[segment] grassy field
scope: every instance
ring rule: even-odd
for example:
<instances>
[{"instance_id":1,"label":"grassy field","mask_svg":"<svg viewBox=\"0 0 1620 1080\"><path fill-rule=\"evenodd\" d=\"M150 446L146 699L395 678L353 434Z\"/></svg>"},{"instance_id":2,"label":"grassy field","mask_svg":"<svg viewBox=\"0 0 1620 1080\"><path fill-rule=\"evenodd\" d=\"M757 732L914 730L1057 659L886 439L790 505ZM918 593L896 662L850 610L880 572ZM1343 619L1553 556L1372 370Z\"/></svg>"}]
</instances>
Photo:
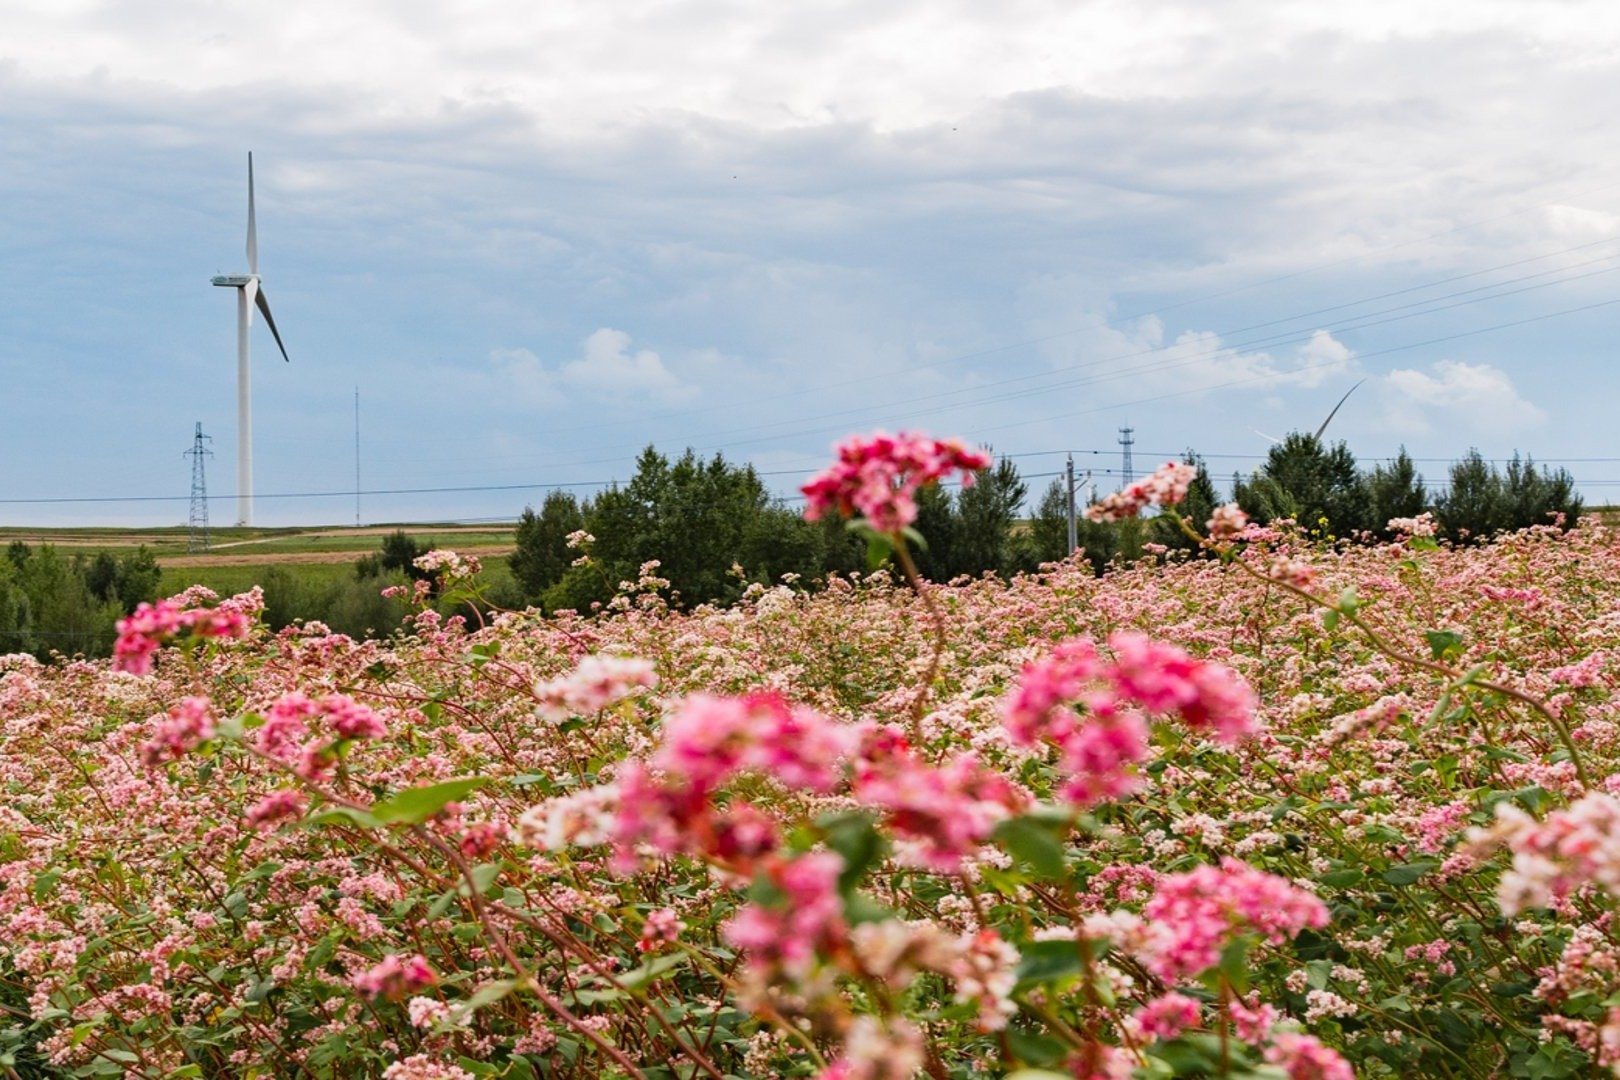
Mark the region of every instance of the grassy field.
<instances>
[{"instance_id":1,"label":"grassy field","mask_svg":"<svg viewBox=\"0 0 1620 1080\"><path fill-rule=\"evenodd\" d=\"M51 545L68 554L126 554L144 546L155 555L163 572L160 589L167 595L200 583L226 596L259 583L269 567L283 567L295 574L302 585L319 587L351 575L354 561L378 551L386 535L402 530L421 547L444 547L478 555L486 565L485 575L492 580L507 577L504 555L512 550L513 530L511 525L399 524L359 527L251 528L228 527L212 529L207 552L187 552L189 533L185 527L131 529L106 527L76 528L0 527L0 547L18 541L31 545Z\"/></svg>"}]
</instances>

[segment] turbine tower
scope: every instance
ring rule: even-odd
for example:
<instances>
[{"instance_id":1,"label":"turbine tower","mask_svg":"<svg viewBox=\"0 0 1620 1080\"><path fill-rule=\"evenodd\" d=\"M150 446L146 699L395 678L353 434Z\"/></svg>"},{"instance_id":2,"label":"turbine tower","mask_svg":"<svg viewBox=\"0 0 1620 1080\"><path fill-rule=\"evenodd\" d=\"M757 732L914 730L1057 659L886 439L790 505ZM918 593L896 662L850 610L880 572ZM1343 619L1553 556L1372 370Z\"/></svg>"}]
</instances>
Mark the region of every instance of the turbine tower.
<instances>
[{"instance_id":1,"label":"turbine tower","mask_svg":"<svg viewBox=\"0 0 1620 1080\"><path fill-rule=\"evenodd\" d=\"M251 449L250 329L253 307L258 306L286 362L290 361L271 314L258 271L252 154L248 154L248 211L246 245L248 273L244 275L224 275L211 278L214 286L235 288L237 292L237 409L238 413L237 452L238 525L248 526L253 524L253 495Z\"/></svg>"}]
</instances>

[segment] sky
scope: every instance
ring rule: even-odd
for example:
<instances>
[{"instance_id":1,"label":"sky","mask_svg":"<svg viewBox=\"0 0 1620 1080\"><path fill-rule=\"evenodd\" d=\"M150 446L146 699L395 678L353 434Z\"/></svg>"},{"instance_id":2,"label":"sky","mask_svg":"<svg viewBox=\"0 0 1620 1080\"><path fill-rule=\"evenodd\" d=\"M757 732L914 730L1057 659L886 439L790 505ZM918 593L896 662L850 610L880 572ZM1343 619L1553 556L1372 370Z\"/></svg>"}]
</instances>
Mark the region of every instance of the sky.
<instances>
[{"instance_id":1,"label":"sky","mask_svg":"<svg viewBox=\"0 0 1620 1080\"><path fill-rule=\"evenodd\" d=\"M211 437L206 479L214 524L236 520L235 300L208 279L245 270L246 158L255 154L260 272L290 363L259 321L251 331L257 525L508 519L558 486L584 494L629 477L644 446L750 462L787 497L848 433L904 429L959 436L1015 459L1036 497L1069 456L1105 490L1118 484L1125 426L1138 474L1191 447L1220 479L1251 470L1288 430L1313 430L1358 383L1328 430L1368 465L1406 448L1432 485L1471 447L1496 460L1520 452L1572 472L1589 503L1620 502L1619 367L1609 357L1620 313L1620 8L1606 0L1288 2L1284 0L928 0L760 2L721 0L361 0L251 4L220 0L0 0L0 525L185 524L195 424Z\"/></svg>"}]
</instances>

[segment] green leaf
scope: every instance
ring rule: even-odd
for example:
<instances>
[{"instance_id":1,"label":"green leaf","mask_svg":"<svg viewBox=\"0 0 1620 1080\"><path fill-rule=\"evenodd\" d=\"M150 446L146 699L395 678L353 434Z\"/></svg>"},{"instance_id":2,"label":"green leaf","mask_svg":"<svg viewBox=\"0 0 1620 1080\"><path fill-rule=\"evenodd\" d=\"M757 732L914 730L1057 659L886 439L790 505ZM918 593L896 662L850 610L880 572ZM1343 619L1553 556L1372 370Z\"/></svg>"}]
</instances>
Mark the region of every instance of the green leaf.
<instances>
[{"instance_id":1,"label":"green leaf","mask_svg":"<svg viewBox=\"0 0 1620 1080\"><path fill-rule=\"evenodd\" d=\"M1039 877L1056 880L1064 876L1067 870L1064 847L1051 825L1028 815L1024 815L1007 819L999 823L992 833L992 837L1003 845L1009 853L1030 865Z\"/></svg>"},{"instance_id":2,"label":"green leaf","mask_svg":"<svg viewBox=\"0 0 1620 1080\"><path fill-rule=\"evenodd\" d=\"M472 868L470 872L473 887L479 896L487 893L499 876L502 868L498 863L486 863ZM458 886L458 894L463 895L471 895L468 891L468 882L464 879Z\"/></svg>"},{"instance_id":3,"label":"green leaf","mask_svg":"<svg viewBox=\"0 0 1620 1080\"><path fill-rule=\"evenodd\" d=\"M489 777L464 777L399 792L388 799L373 804L370 812L379 822L390 823L418 824L436 815L449 803L457 801L490 782Z\"/></svg>"},{"instance_id":4,"label":"green leaf","mask_svg":"<svg viewBox=\"0 0 1620 1080\"><path fill-rule=\"evenodd\" d=\"M518 985L516 980L497 980L484 985L468 998L458 1003L451 1009L450 1014L440 1025L440 1029L447 1030L460 1026L463 1021L478 1009L501 1000L510 994Z\"/></svg>"},{"instance_id":5,"label":"green leaf","mask_svg":"<svg viewBox=\"0 0 1620 1080\"><path fill-rule=\"evenodd\" d=\"M1065 941L1030 941L1020 947L1021 957L1016 969L1015 993L1032 987L1076 978L1083 973L1083 963L1079 944L1073 940Z\"/></svg>"},{"instance_id":6,"label":"green leaf","mask_svg":"<svg viewBox=\"0 0 1620 1080\"><path fill-rule=\"evenodd\" d=\"M846 895L858 886L866 871L883 856L885 847L884 839L875 828L875 817L869 813L857 811L826 816L817 821L827 846L841 856L845 865L839 876L839 891Z\"/></svg>"},{"instance_id":7,"label":"green leaf","mask_svg":"<svg viewBox=\"0 0 1620 1080\"><path fill-rule=\"evenodd\" d=\"M1338 611L1345 615L1353 615L1359 607L1360 603L1354 586L1349 586L1342 591L1336 606Z\"/></svg>"},{"instance_id":8,"label":"green leaf","mask_svg":"<svg viewBox=\"0 0 1620 1080\"><path fill-rule=\"evenodd\" d=\"M880 534L874 533L867 538L867 559L868 569L874 571L881 567L887 560L892 552L893 547L892 542Z\"/></svg>"},{"instance_id":9,"label":"green leaf","mask_svg":"<svg viewBox=\"0 0 1620 1080\"><path fill-rule=\"evenodd\" d=\"M1396 886L1409 886L1440 864L1434 860L1420 860L1391 867L1383 871L1379 876L1385 883Z\"/></svg>"},{"instance_id":10,"label":"green leaf","mask_svg":"<svg viewBox=\"0 0 1620 1080\"><path fill-rule=\"evenodd\" d=\"M52 891L57 883L63 875L63 871L57 867L41 873L36 879L33 888L33 895L35 900L41 900Z\"/></svg>"},{"instance_id":11,"label":"green leaf","mask_svg":"<svg viewBox=\"0 0 1620 1080\"><path fill-rule=\"evenodd\" d=\"M661 976L686 964L690 957L685 953L674 953L652 959L633 969L617 976L617 982L632 990L639 990Z\"/></svg>"},{"instance_id":12,"label":"green leaf","mask_svg":"<svg viewBox=\"0 0 1620 1080\"><path fill-rule=\"evenodd\" d=\"M1364 879L1365 875L1362 869L1353 867L1329 872L1321 875L1317 878L1318 882L1330 888L1347 888L1360 884Z\"/></svg>"},{"instance_id":13,"label":"green leaf","mask_svg":"<svg viewBox=\"0 0 1620 1080\"><path fill-rule=\"evenodd\" d=\"M1461 653L1463 638L1461 634L1454 631L1445 630L1443 631L1427 631L1424 635L1430 647L1432 656L1436 660L1441 660Z\"/></svg>"},{"instance_id":14,"label":"green leaf","mask_svg":"<svg viewBox=\"0 0 1620 1080\"><path fill-rule=\"evenodd\" d=\"M1338 626L1340 619L1340 611L1331 609L1325 610L1322 614L1322 620L1324 628L1328 631L1334 631Z\"/></svg>"},{"instance_id":15,"label":"green leaf","mask_svg":"<svg viewBox=\"0 0 1620 1080\"><path fill-rule=\"evenodd\" d=\"M369 828L382 827L385 823L379 818L368 812L347 807L338 806L329 808L308 816L303 821L304 825L311 826L345 823L356 824Z\"/></svg>"}]
</instances>

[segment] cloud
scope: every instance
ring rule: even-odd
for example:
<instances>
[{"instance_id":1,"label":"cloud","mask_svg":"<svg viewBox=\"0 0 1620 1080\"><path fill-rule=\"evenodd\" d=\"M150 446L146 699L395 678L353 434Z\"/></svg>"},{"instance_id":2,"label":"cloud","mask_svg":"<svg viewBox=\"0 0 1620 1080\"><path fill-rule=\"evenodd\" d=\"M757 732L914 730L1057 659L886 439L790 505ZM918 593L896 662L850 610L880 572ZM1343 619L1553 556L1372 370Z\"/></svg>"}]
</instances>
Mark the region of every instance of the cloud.
<instances>
[{"instance_id":1,"label":"cloud","mask_svg":"<svg viewBox=\"0 0 1620 1080\"><path fill-rule=\"evenodd\" d=\"M539 356L527 348L498 348L490 352L498 392L516 393L527 399L561 404L571 397L581 396L600 401L651 401L663 404L686 402L697 396L697 388L674 375L656 350L631 348L632 337L624 331L603 327L585 338L580 356L556 366L547 365ZM705 360L713 353L705 350Z\"/></svg>"},{"instance_id":2,"label":"cloud","mask_svg":"<svg viewBox=\"0 0 1620 1080\"><path fill-rule=\"evenodd\" d=\"M1427 370L1399 369L1389 372L1378 381L1388 426L1404 433L1428 433L1438 427L1449 430L1461 429L1501 436L1538 426L1547 420L1546 412L1523 397L1505 371L1490 365L1447 359L1434 362Z\"/></svg>"}]
</instances>

